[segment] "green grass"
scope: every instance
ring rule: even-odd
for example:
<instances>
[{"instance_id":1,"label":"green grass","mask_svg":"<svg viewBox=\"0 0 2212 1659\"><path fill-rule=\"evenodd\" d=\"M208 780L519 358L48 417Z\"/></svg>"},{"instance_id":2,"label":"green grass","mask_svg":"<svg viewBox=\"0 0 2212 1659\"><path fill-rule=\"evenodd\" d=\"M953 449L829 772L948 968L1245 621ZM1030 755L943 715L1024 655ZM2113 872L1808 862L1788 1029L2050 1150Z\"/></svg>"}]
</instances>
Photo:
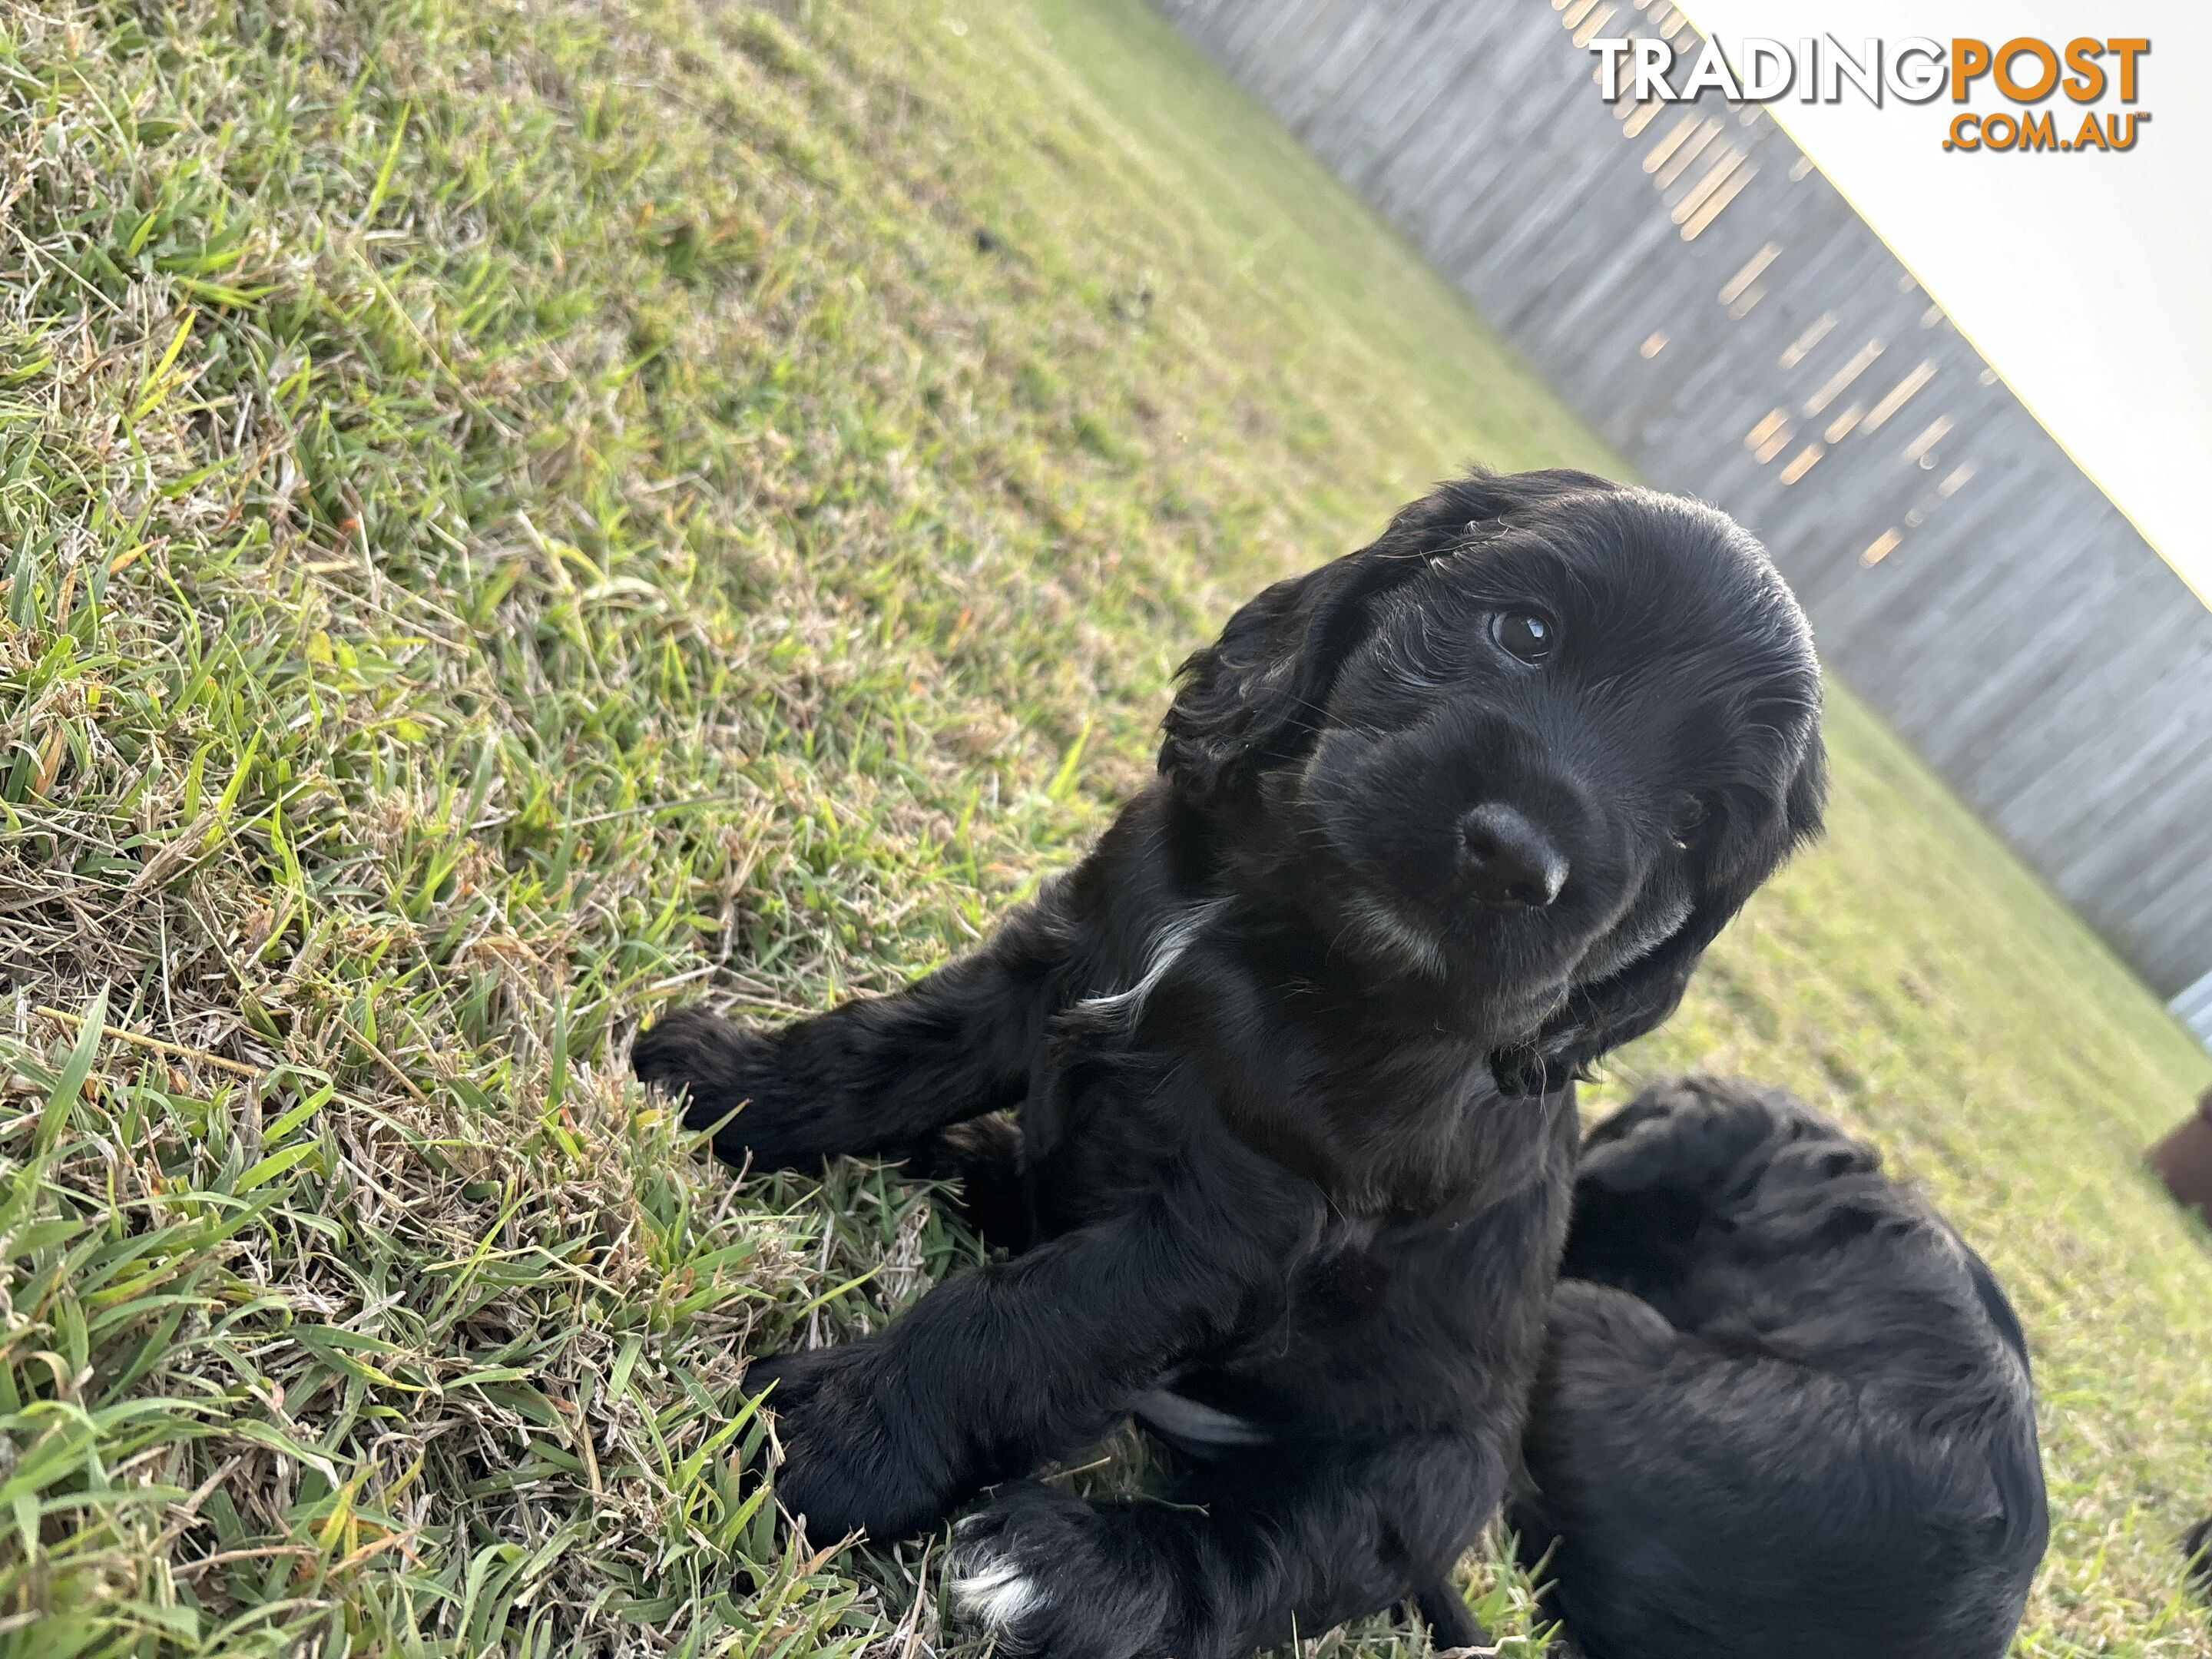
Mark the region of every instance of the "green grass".
<instances>
[{"instance_id":1,"label":"green grass","mask_svg":"<svg viewBox=\"0 0 2212 1659\"><path fill-rule=\"evenodd\" d=\"M627 1035L658 1006L710 993L769 1018L894 984L965 946L1139 780L1171 665L1259 582L1352 545L1394 505L1459 463L1618 465L1393 240L1129 0L811 5L111 4L0 0L0 1645L9 1654L680 1650L775 1656L939 1640L933 1548L814 1553L790 1546L732 1473L763 1431L742 1410L743 1354L881 1322L976 1247L874 1169L732 1184L621 1075ZM2212 1503L2212 1265L2137 1163L2212 1066L2112 960L1839 688L1834 830L1731 931L1680 1018L1619 1063L1616 1085L1679 1065L1740 1068L1788 1083L1875 1135L1988 1254L2016 1296L2039 1364L2057 1528L2022 1651L2212 1656L2202 1615L2179 1599L2175 1532ZM1476 1560L1491 1613L1525 1633L1525 1583ZM1419 1648L1382 1622L1325 1648Z\"/></svg>"}]
</instances>

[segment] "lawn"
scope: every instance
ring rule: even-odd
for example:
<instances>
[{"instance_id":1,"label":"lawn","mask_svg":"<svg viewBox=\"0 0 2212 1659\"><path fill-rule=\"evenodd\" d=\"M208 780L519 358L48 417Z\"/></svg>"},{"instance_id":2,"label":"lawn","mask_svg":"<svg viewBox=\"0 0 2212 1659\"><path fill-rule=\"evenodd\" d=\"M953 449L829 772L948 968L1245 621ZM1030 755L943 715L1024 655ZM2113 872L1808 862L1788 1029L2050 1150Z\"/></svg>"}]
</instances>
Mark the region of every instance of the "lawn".
<instances>
[{"instance_id":1,"label":"lawn","mask_svg":"<svg viewBox=\"0 0 2212 1659\"><path fill-rule=\"evenodd\" d=\"M1356 544L1390 507L1460 463L1620 465L1390 236L1131 0L744 5L0 2L0 1652L821 1653L939 1648L935 1545L878 1553L794 1546L734 1472L762 1437L738 1386L744 1355L877 1324L978 1249L918 1190L866 1166L734 1184L624 1077L637 1021L701 995L771 1018L894 984L958 951L1095 830L1140 778L1172 665L1261 581ZM2212 1255L2138 1167L2212 1063L1842 687L1833 690L1833 829L1729 933L1680 1018L1617 1062L1600 1099L1693 1064L1777 1079L1878 1138L1990 1257L2018 1302L2039 1364L2057 1529L2021 1652L2212 1656L2203 1614L2182 1598L2175 1535L2212 1500ZM1503 1629L1526 1636L1526 1585L1480 1558L1468 1570ZM1419 1639L1382 1620L1324 1648L1418 1653Z\"/></svg>"}]
</instances>

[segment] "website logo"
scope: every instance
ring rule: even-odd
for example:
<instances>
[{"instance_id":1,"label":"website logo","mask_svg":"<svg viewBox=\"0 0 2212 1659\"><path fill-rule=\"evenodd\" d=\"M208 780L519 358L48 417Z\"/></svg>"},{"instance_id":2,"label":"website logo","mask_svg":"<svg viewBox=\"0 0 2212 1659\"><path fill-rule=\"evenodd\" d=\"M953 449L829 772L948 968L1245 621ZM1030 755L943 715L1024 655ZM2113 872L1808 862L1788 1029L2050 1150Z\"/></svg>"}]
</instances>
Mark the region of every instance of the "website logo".
<instances>
[{"instance_id":1,"label":"website logo","mask_svg":"<svg viewBox=\"0 0 2212 1659\"><path fill-rule=\"evenodd\" d=\"M1947 96L1951 105L1969 105L1982 97L2000 107L1956 111L1942 134L1942 149L1955 152L2118 152L2133 149L2152 112L2138 108L2143 63L2153 46L2148 37L2075 38L2062 44L2022 35L1996 45L1972 38L1866 39L1850 47L1832 34L1789 40L1753 36L1698 40L1693 59L1668 38L1598 37L1584 43L1597 60L1596 80L1607 101L1686 102L1714 90L1735 103L1761 104L1793 97L1805 103L1836 103L1855 95L1880 108L1888 100L1917 107Z\"/></svg>"}]
</instances>

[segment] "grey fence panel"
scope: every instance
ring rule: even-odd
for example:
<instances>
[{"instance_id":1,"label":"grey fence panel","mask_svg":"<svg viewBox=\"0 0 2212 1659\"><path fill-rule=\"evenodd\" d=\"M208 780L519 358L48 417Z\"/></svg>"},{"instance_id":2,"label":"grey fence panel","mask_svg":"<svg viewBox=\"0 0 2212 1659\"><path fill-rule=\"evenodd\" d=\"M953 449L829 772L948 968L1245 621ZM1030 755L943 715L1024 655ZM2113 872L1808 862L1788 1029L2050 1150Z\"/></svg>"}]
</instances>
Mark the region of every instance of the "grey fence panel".
<instances>
[{"instance_id":1,"label":"grey fence panel","mask_svg":"<svg viewBox=\"0 0 2212 1659\"><path fill-rule=\"evenodd\" d=\"M1417 245L1602 434L1656 482L1719 502L1764 537L1808 608L1826 657L2147 978L2212 1042L2212 615L2002 383L1916 281L1766 112L1720 97L1643 108L1599 98L1590 35L1698 38L1662 0L1154 0L1169 18Z\"/></svg>"}]
</instances>

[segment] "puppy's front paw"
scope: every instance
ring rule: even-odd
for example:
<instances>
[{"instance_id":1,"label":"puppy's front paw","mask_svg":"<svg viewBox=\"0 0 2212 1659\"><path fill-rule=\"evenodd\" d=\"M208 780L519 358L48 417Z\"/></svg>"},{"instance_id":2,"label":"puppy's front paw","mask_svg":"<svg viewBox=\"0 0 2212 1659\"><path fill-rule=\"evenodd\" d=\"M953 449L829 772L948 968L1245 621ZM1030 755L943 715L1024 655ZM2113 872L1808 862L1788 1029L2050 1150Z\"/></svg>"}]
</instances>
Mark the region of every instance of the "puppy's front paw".
<instances>
[{"instance_id":1,"label":"puppy's front paw","mask_svg":"<svg viewBox=\"0 0 2212 1659\"><path fill-rule=\"evenodd\" d=\"M860 1531L879 1541L896 1540L933 1525L964 1497L950 1462L929 1436L926 1419L901 1407L878 1351L864 1342L783 1355L753 1362L744 1378L749 1393L775 1386L766 1400L784 1457L775 1475L775 1497L789 1514L805 1521L811 1540L821 1546Z\"/></svg>"},{"instance_id":2,"label":"puppy's front paw","mask_svg":"<svg viewBox=\"0 0 2212 1659\"><path fill-rule=\"evenodd\" d=\"M713 1143L717 1156L735 1165L750 1160L756 1169L810 1169L840 1148L823 1143L820 1115L784 1073L775 1041L695 1006L672 1011L635 1038L630 1059L639 1079L683 1096L684 1122L694 1130L714 1127Z\"/></svg>"},{"instance_id":3,"label":"puppy's front paw","mask_svg":"<svg viewBox=\"0 0 2212 1659\"><path fill-rule=\"evenodd\" d=\"M1048 1659L1140 1659L1168 1653L1176 1589L1144 1536L1140 1512L1125 1505L1099 1506L1029 1480L1004 1486L988 1508L959 1523L949 1571L949 1588L957 1610L992 1635L1004 1650Z\"/></svg>"}]
</instances>

